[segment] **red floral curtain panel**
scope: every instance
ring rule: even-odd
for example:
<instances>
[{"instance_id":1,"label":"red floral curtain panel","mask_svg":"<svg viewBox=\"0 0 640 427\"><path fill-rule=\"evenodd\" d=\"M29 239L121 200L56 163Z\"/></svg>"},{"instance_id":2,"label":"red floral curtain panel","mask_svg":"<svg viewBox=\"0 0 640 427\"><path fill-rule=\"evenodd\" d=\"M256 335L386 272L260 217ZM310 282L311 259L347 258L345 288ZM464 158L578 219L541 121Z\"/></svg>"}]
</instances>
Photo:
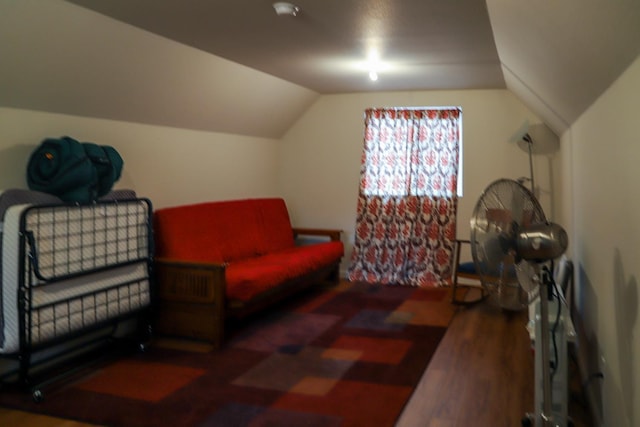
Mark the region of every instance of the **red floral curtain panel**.
<instances>
[{"instance_id":1,"label":"red floral curtain panel","mask_svg":"<svg viewBox=\"0 0 640 427\"><path fill-rule=\"evenodd\" d=\"M422 286L437 286L447 283L451 277L451 258L456 234L457 180L461 131L461 110L455 109L368 109L365 116L365 132L357 213L355 242L348 274L349 280L376 283Z\"/></svg>"}]
</instances>

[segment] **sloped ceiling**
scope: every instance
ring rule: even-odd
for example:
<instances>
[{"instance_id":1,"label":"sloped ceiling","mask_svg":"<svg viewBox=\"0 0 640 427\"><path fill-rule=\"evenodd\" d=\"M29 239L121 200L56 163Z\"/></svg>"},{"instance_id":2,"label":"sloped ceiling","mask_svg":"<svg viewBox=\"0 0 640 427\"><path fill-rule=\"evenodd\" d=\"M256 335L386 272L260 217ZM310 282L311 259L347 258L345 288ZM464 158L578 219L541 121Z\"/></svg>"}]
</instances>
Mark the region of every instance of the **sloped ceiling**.
<instances>
[{"instance_id":1,"label":"sloped ceiling","mask_svg":"<svg viewBox=\"0 0 640 427\"><path fill-rule=\"evenodd\" d=\"M0 0L0 106L10 107L198 130L271 138L280 137L318 96L316 92L267 74L147 32L61 0Z\"/></svg>"},{"instance_id":2,"label":"sloped ceiling","mask_svg":"<svg viewBox=\"0 0 640 427\"><path fill-rule=\"evenodd\" d=\"M352 92L433 89L504 88L504 82L485 3L477 0L441 1L437 0L294 0L299 9L295 16L277 16L270 0L108 0L68 0L74 3L151 32L284 79L323 94ZM375 48L378 52L380 63L378 67L379 80L374 82L368 78L367 61L369 50Z\"/></svg>"},{"instance_id":3,"label":"sloped ceiling","mask_svg":"<svg viewBox=\"0 0 640 427\"><path fill-rule=\"evenodd\" d=\"M278 139L320 94L388 90L478 89L508 87L559 135L604 91L640 53L640 2L633 0L565 0L561 2L513 0L461 0L449 3L438 0L297 0L301 10L297 17L275 15L270 0L68 0L0 0L0 56L3 62L0 77L0 106L30 109ZM378 82L369 82L364 64L367 48L377 46L381 57Z\"/></svg>"},{"instance_id":4,"label":"sloped ceiling","mask_svg":"<svg viewBox=\"0 0 640 427\"><path fill-rule=\"evenodd\" d=\"M496 0L487 0L490 19L507 87L535 112L559 135L579 117L621 74L640 54L640 2L633 0L574 0L552 1Z\"/></svg>"}]
</instances>

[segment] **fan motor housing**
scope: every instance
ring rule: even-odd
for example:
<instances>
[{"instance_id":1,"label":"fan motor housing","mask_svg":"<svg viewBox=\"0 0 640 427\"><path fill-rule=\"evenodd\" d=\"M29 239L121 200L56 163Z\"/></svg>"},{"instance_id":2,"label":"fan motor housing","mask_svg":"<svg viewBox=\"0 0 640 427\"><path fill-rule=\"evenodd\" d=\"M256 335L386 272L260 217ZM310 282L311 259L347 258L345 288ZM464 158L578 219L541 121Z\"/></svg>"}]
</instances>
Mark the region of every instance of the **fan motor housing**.
<instances>
[{"instance_id":1,"label":"fan motor housing","mask_svg":"<svg viewBox=\"0 0 640 427\"><path fill-rule=\"evenodd\" d=\"M529 226L518 233L516 243L517 253L520 258L531 261L542 262L556 258L562 255L565 251L568 245L568 236L565 230L557 224L553 223L543 223Z\"/></svg>"}]
</instances>

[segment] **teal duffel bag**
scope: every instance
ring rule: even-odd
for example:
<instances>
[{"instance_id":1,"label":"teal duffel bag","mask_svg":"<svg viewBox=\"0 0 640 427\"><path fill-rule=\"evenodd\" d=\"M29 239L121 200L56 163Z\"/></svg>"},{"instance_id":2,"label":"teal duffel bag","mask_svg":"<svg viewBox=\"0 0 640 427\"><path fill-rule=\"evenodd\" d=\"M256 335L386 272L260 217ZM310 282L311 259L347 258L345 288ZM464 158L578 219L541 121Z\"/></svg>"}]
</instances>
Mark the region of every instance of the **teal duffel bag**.
<instances>
[{"instance_id":1,"label":"teal duffel bag","mask_svg":"<svg viewBox=\"0 0 640 427\"><path fill-rule=\"evenodd\" d=\"M106 195L112 188L115 182L120 178L123 165L123 161L120 155L113 147L107 146L102 146L91 143L83 143L82 145L85 151L96 171L97 178L96 187L97 198Z\"/></svg>"},{"instance_id":2,"label":"teal duffel bag","mask_svg":"<svg viewBox=\"0 0 640 427\"><path fill-rule=\"evenodd\" d=\"M52 194L67 202L87 203L93 201L109 192L120 177L123 164L122 159L114 148L106 146L101 146L91 143L81 143L70 137L66 136L59 138L49 138L44 140L31 155L27 167L27 181L30 189Z\"/></svg>"}]
</instances>

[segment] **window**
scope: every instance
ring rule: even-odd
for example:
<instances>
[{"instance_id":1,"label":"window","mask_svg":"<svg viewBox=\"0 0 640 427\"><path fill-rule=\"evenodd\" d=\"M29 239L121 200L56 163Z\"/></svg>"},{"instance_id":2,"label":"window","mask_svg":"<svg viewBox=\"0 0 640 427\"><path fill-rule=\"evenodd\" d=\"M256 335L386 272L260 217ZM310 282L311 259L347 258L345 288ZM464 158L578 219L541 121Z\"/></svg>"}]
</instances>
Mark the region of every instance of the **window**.
<instances>
[{"instance_id":1,"label":"window","mask_svg":"<svg viewBox=\"0 0 640 427\"><path fill-rule=\"evenodd\" d=\"M368 109L365 115L365 129L354 249L348 274L351 280L381 283L417 285L439 285L449 281L451 276L451 259L455 238L455 226L457 205L459 168L461 157L461 110L457 108L427 109Z\"/></svg>"},{"instance_id":2,"label":"window","mask_svg":"<svg viewBox=\"0 0 640 427\"><path fill-rule=\"evenodd\" d=\"M364 195L393 196L439 196L450 197L454 192L460 197L462 187L458 182L461 166L461 145L462 125L460 109L431 109L426 110L414 109L366 110L365 133L362 165L361 188Z\"/></svg>"}]
</instances>

